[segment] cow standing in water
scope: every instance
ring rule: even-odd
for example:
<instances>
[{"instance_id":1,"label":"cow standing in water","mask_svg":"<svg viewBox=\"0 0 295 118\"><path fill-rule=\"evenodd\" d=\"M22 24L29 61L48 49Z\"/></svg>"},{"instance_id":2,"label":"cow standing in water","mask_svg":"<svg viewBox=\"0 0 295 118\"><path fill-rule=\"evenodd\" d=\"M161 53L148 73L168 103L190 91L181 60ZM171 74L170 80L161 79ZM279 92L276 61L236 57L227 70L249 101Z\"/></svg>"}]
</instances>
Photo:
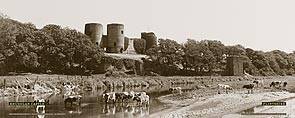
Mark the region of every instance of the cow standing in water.
<instances>
[{"instance_id":1,"label":"cow standing in water","mask_svg":"<svg viewBox=\"0 0 295 118\"><path fill-rule=\"evenodd\" d=\"M137 102L137 104L141 105L145 104L146 106L149 105L149 96L145 93L147 92L139 92L135 93L135 95L133 99L133 100Z\"/></svg>"},{"instance_id":2,"label":"cow standing in water","mask_svg":"<svg viewBox=\"0 0 295 118\"><path fill-rule=\"evenodd\" d=\"M36 107L36 113L38 113L37 117L39 118L43 118L46 116L41 114L44 114L45 112L45 100L41 98L36 97L38 98L35 98L34 102L38 102L38 105ZM39 105L39 103L44 103L44 104ZM41 115L39 115L40 113Z\"/></svg>"},{"instance_id":3,"label":"cow standing in water","mask_svg":"<svg viewBox=\"0 0 295 118\"><path fill-rule=\"evenodd\" d=\"M228 90L233 90L233 88L231 86L223 84L218 84L218 94L220 94L220 89L223 90L225 90L226 93L228 93Z\"/></svg>"},{"instance_id":4,"label":"cow standing in water","mask_svg":"<svg viewBox=\"0 0 295 118\"><path fill-rule=\"evenodd\" d=\"M111 92L109 93L104 93L103 95L103 99L105 103L110 103L111 100L114 104L116 101L116 93L115 92Z\"/></svg>"}]
</instances>

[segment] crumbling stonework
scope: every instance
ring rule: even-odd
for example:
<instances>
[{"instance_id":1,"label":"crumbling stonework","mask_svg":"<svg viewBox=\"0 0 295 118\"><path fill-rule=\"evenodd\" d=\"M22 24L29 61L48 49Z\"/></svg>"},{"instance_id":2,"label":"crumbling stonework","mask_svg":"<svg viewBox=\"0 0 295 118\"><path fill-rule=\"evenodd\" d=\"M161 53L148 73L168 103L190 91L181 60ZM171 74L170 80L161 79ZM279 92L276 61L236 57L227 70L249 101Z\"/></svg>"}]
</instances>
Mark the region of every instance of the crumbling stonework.
<instances>
[{"instance_id":1,"label":"crumbling stonework","mask_svg":"<svg viewBox=\"0 0 295 118\"><path fill-rule=\"evenodd\" d=\"M230 56L232 57L227 57L227 75L230 76L240 76L244 74L243 71L244 73L243 68L243 59L241 57L235 56Z\"/></svg>"}]
</instances>

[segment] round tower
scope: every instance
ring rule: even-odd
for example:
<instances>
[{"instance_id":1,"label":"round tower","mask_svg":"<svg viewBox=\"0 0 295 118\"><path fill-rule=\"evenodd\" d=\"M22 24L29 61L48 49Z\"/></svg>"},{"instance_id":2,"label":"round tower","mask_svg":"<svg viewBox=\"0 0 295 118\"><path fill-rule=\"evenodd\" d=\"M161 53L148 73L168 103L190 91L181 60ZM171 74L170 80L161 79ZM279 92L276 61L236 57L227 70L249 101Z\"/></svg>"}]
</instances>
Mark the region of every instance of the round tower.
<instances>
[{"instance_id":1,"label":"round tower","mask_svg":"<svg viewBox=\"0 0 295 118\"><path fill-rule=\"evenodd\" d=\"M107 27L107 36L108 40L107 43L107 47L106 51L110 53L122 53L124 50L124 25L122 24L108 24Z\"/></svg>"},{"instance_id":2,"label":"round tower","mask_svg":"<svg viewBox=\"0 0 295 118\"><path fill-rule=\"evenodd\" d=\"M141 34L141 38L146 40L146 50L147 50L152 47L157 45L157 39L156 35L152 32L142 32Z\"/></svg>"},{"instance_id":3,"label":"round tower","mask_svg":"<svg viewBox=\"0 0 295 118\"><path fill-rule=\"evenodd\" d=\"M88 36L90 37L91 41L91 42L96 44L96 46L100 47L100 45L103 33L103 26L101 24L97 23L87 23L85 26L85 31L84 33Z\"/></svg>"}]
</instances>

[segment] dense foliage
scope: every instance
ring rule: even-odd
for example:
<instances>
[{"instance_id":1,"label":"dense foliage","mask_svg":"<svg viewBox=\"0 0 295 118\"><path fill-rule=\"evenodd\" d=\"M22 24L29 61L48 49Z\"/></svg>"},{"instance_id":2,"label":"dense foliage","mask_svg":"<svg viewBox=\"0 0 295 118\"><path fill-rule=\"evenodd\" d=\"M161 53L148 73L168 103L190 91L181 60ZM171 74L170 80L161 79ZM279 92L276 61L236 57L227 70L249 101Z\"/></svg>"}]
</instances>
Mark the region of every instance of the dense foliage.
<instances>
[{"instance_id":1,"label":"dense foliage","mask_svg":"<svg viewBox=\"0 0 295 118\"><path fill-rule=\"evenodd\" d=\"M23 72L46 73L71 74L82 74L94 72L100 62L100 59L102 54L90 41L87 36L75 30L67 28L63 28L57 25L46 25L41 29L37 29L33 24L27 23L21 23L17 21L6 18L0 17L0 60L1 74L6 74L9 72Z\"/></svg>"},{"instance_id":2,"label":"dense foliage","mask_svg":"<svg viewBox=\"0 0 295 118\"><path fill-rule=\"evenodd\" d=\"M145 53L146 48L145 50L146 45L145 47L146 43L146 40L144 39L136 38L132 39L134 40L134 48L137 54L145 54Z\"/></svg>"},{"instance_id":3,"label":"dense foliage","mask_svg":"<svg viewBox=\"0 0 295 118\"><path fill-rule=\"evenodd\" d=\"M67 28L63 28L57 25L46 25L41 29L37 29L32 23L22 23L8 18L6 15L0 14L0 75L4 75L10 72L22 72L45 73L68 74L84 74L97 73L103 67L101 61L114 65L118 68L125 68L130 69L134 68L134 63L131 61L121 61L107 62L111 59L105 58L104 60L102 52L95 45L91 43L89 38L85 35L75 30ZM266 76L271 75L291 75L295 74L295 52L291 53L287 53L282 51L276 50L268 52L259 51L244 47L240 45L226 46L219 41L213 40L205 40L197 41L189 38L185 43L180 44L173 40L167 39L158 39L159 45L158 45L147 50L145 48L146 43L144 39L133 39L135 51L139 54L147 54L150 58L145 60L144 66L148 73L157 73L161 75L221 75L226 69L226 58L229 56L241 56L244 60L244 70L251 75L262 75ZM125 42L128 42L129 38L125 38Z\"/></svg>"},{"instance_id":4,"label":"dense foliage","mask_svg":"<svg viewBox=\"0 0 295 118\"><path fill-rule=\"evenodd\" d=\"M226 58L229 56L238 56L243 57L244 61L244 70L248 73L252 75L261 75L265 76L274 75L291 75L295 74L295 53L287 53L282 51L276 50L268 52L257 51L249 48L246 48L240 45L230 46L226 46L219 41L213 40L205 40L197 41L192 39L188 39L184 44L179 44L173 40L167 39L159 39L159 45L146 51L150 58L147 62L146 67L150 71L158 73L162 75L222 75L226 70Z\"/></svg>"}]
</instances>

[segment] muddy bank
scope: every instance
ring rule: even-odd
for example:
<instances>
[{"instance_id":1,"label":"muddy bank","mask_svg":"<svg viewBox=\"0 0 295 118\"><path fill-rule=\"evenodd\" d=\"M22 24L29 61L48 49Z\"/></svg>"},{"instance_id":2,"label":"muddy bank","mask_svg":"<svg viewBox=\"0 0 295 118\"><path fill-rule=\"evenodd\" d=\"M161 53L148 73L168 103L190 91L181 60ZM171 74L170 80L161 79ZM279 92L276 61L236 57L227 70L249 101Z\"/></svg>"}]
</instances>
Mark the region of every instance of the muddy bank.
<instances>
[{"instance_id":1,"label":"muddy bank","mask_svg":"<svg viewBox=\"0 0 295 118\"><path fill-rule=\"evenodd\" d=\"M62 83L69 82L80 86L82 90L85 89L102 89L109 90L120 89L123 91L126 89L148 90L152 88L156 89L160 87L167 87L181 85L186 85L184 84L192 85L198 83L205 83L209 77L160 77L162 76L156 77L146 77L142 76L136 77L105 77L104 75L82 76L78 76L56 75L45 75L29 74L31 75L7 76L0 76L0 96L28 95L35 94L53 93L57 93L61 92L63 88ZM220 81L228 81L224 79Z\"/></svg>"},{"instance_id":2,"label":"muddy bank","mask_svg":"<svg viewBox=\"0 0 295 118\"><path fill-rule=\"evenodd\" d=\"M237 81L250 81L255 78L243 77L216 76L214 77L207 76L201 77L197 77L175 76L171 77L155 76L141 76L119 77L105 77L104 75L82 76L53 75L29 74L31 75L7 76L0 76L0 96L28 95L33 94L53 93L57 93L61 92L63 88L62 83L69 82L74 84L79 85L82 90L91 89L115 90L124 91L129 89L133 90L144 91L156 90L159 88L168 88L172 86L188 85L191 89L194 85L195 89L204 88L211 88L213 83L223 82L236 83L241 83ZM260 79L271 79L275 77L254 77ZM278 77L281 78L286 78L284 77Z\"/></svg>"},{"instance_id":3,"label":"muddy bank","mask_svg":"<svg viewBox=\"0 0 295 118\"><path fill-rule=\"evenodd\" d=\"M294 93L284 92L286 90L290 91L294 90L295 81L295 77L254 77L257 79L262 79L264 82L264 87L258 87L254 89L254 94L244 94L248 92L242 88L242 85L250 83L253 81L251 79L238 82L227 81L223 82L221 81L217 82L217 81L207 84L208 88L203 88L194 90L194 91L179 95L170 95L164 96L159 98L161 102L165 103L170 104L171 108L154 114L150 115L150 117L173 118L184 117L188 118L205 117L210 117L214 118L217 117L221 117L224 115L241 111L261 104L261 102L274 101L287 98L294 97L295 95ZM222 83L231 85L235 89L229 94L221 93L223 94L217 94L217 90L216 86L218 83ZM271 89L268 84L275 80L288 81L288 84L285 90Z\"/></svg>"},{"instance_id":4,"label":"muddy bank","mask_svg":"<svg viewBox=\"0 0 295 118\"><path fill-rule=\"evenodd\" d=\"M113 91L121 91L132 90L145 91L156 90L159 88L163 88L167 87L167 90L171 86L184 85L188 85L188 86L192 85L196 83L195 78L188 78L182 79L184 78L162 77L105 77L104 75L84 76L78 76L56 75L39 75L31 74L33 75L11 76L0 76L0 96L28 95L35 94L54 93L58 93L64 90L62 84L68 82L79 86L81 90L97 90L99 89Z\"/></svg>"}]
</instances>

